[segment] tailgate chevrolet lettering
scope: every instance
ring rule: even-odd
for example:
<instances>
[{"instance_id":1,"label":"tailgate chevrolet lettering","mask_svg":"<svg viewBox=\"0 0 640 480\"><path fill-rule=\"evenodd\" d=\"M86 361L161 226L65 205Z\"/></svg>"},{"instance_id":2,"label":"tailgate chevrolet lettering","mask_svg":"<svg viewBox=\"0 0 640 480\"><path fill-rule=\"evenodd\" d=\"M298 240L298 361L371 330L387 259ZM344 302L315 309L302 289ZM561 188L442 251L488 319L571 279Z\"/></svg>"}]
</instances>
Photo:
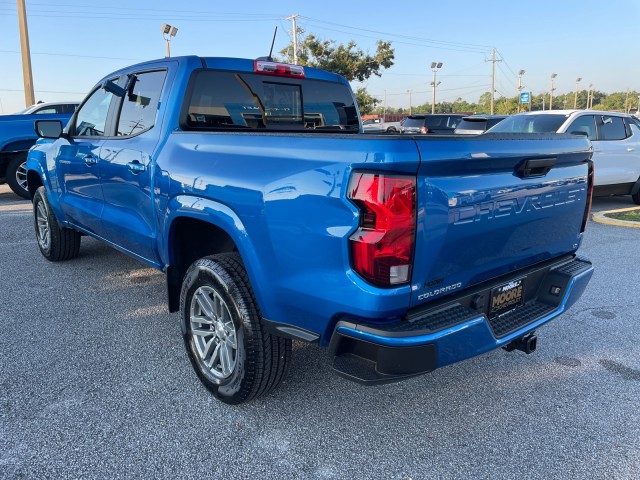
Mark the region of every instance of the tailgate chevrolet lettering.
<instances>
[{"instance_id":1,"label":"tailgate chevrolet lettering","mask_svg":"<svg viewBox=\"0 0 640 480\"><path fill-rule=\"evenodd\" d=\"M560 206L574 203L579 201L583 198L586 191L586 187L575 188L560 190L540 195L533 195L520 198L479 203L474 205L462 206L451 209L449 215L452 220L454 225L465 224L476 221L487 220L521 214L527 212Z\"/></svg>"}]
</instances>

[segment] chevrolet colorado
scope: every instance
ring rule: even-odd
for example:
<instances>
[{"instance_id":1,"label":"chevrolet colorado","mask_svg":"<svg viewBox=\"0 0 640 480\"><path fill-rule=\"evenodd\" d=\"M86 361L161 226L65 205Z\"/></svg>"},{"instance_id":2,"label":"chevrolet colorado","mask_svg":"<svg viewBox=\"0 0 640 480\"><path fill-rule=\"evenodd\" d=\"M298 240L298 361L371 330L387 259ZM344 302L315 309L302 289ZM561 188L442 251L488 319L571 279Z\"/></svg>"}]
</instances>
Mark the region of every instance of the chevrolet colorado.
<instances>
[{"instance_id":1,"label":"chevrolet colorado","mask_svg":"<svg viewBox=\"0 0 640 480\"><path fill-rule=\"evenodd\" d=\"M109 74L94 87L64 129L61 121L36 122L41 138L27 156L28 186L32 197L36 236L42 256L54 262L77 257L82 235L90 235L166 274L169 311L178 312L186 351L197 375L219 400L240 404L272 390L283 378L290 362L292 338L329 347L338 374L367 385L406 379L501 347L531 352L536 348L535 330L568 309L582 294L594 269L589 261L576 255L587 221L593 182L590 143L582 136L550 134L488 134L471 137L363 135L357 104L345 78L327 71L270 61L187 56L141 63Z\"/></svg>"}]
</instances>

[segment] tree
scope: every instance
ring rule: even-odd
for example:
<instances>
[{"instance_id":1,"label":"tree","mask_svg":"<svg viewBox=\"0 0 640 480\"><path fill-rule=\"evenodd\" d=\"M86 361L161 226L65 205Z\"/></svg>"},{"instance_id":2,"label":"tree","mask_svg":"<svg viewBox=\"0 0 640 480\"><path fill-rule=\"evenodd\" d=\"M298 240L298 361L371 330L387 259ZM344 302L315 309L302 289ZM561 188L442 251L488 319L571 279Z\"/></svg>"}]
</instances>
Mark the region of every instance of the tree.
<instances>
[{"instance_id":1,"label":"tree","mask_svg":"<svg viewBox=\"0 0 640 480\"><path fill-rule=\"evenodd\" d=\"M479 98L477 108L478 111L484 113L490 113L491 96L491 92L484 92Z\"/></svg>"},{"instance_id":2,"label":"tree","mask_svg":"<svg viewBox=\"0 0 640 480\"><path fill-rule=\"evenodd\" d=\"M365 81L372 75L381 76L381 71L390 67L394 64L394 50L391 46L391 42L377 40L377 47L374 56L357 48L356 42L351 41L346 44L337 44L332 40L321 40L313 34L309 34L302 41L298 47L298 64L319 68L343 75L349 81ZM293 52L291 47L287 47L279 52L285 56L286 61L293 62Z\"/></svg>"},{"instance_id":3,"label":"tree","mask_svg":"<svg viewBox=\"0 0 640 480\"><path fill-rule=\"evenodd\" d=\"M367 90L363 87L356 88L355 94L356 100L360 110L360 115L366 115L372 113L376 106L380 101L374 97L368 94Z\"/></svg>"}]
</instances>

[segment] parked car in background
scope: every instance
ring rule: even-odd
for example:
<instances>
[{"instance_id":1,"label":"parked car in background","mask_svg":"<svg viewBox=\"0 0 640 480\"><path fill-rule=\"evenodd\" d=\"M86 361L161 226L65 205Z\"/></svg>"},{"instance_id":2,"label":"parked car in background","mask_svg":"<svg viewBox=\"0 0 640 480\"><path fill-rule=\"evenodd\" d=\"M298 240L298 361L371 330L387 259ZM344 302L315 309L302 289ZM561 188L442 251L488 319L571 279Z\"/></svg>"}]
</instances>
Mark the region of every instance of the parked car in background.
<instances>
[{"instance_id":1,"label":"parked car in background","mask_svg":"<svg viewBox=\"0 0 640 480\"><path fill-rule=\"evenodd\" d=\"M363 121L363 133L384 133L395 134L400 132L401 122L385 122L383 118L371 118Z\"/></svg>"},{"instance_id":2,"label":"parked car in background","mask_svg":"<svg viewBox=\"0 0 640 480\"><path fill-rule=\"evenodd\" d=\"M473 115L471 116L463 117L453 132L456 134L480 134L491 128L507 117L507 115Z\"/></svg>"},{"instance_id":3,"label":"parked car in background","mask_svg":"<svg viewBox=\"0 0 640 480\"><path fill-rule=\"evenodd\" d=\"M459 114L415 114L406 118L400 130L401 134L453 134L456 127L465 115Z\"/></svg>"},{"instance_id":4,"label":"parked car in background","mask_svg":"<svg viewBox=\"0 0 640 480\"><path fill-rule=\"evenodd\" d=\"M553 110L549 111L529 112L514 115L502 121L489 131L493 132L526 133L539 133L552 132L585 135L592 142L594 169L594 195L600 196L613 195L631 195L634 202L640 205L640 120L628 114L612 112L585 110Z\"/></svg>"},{"instance_id":5,"label":"parked car in background","mask_svg":"<svg viewBox=\"0 0 640 480\"><path fill-rule=\"evenodd\" d=\"M29 107L15 114L17 115L36 114L71 114L75 112L75 110L80 103L76 101L68 101L66 102L40 102Z\"/></svg>"},{"instance_id":6,"label":"parked car in background","mask_svg":"<svg viewBox=\"0 0 640 480\"><path fill-rule=\"evenodd\" d=\"M80 102L51 102L36 104L14 115L0 115L0 184L7 183L15 194L29 199L29 193L27 187L26 164L27 152L37 139L37 135L34 129L34 121L42 119L60 120L66 123L73 113Z\"/></svg>"}]
</instances>

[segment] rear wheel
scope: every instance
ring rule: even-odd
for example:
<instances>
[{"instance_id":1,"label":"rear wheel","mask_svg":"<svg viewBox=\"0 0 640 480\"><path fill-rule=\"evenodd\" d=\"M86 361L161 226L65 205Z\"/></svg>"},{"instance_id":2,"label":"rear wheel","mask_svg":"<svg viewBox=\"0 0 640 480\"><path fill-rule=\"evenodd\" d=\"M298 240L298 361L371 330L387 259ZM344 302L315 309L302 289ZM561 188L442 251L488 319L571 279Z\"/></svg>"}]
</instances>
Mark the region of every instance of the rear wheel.
<instances>
[{"instance_id":1,"label":"rear wheel","mask_svg":"<svg viewBox=\"0 0 640 480\"><path fill-rule=\"evenodd\" d=\"M203 384L220 400L229 404L239 404L268 393L283 380L291 359L291 340L271 335L265 329L243 264L237 252L205 257L193 263L185 275L181 292L180 309L184 342L192 365Z\"/></svg>"},{"instance_id":2,"label":"rear wheel","mask_svg":"<svg viewBox=\"0 0 640 480\"><path fill-rule=\"evenodd\" d=\"M13 155L7 166L6 176L8 185L9 185L13 192L25 199L29 199L30 197L27 185L27 179L26 164L27 152L20 152Z\"/></svg>"},{"instance_id":3,"label":"rear wheel","mask_svg":"<svg viewBox=\"0 0 640 480\"><path fill-rule=\"evenodd\" d=\"M635 204L640 205L640 190L634 194L632 194L632 200L633 200Z\"/></svg>"},{"instance_id":4,"label":"rear wheel","mask_svg":"<svg viewBox=\"0 0 640 480\"><path fill-rule=\"evenodd\" d=\"M54 214L49 205L44 187L39 187L35 194L33 201L33 207L36 237L40 251L44 257L51 261L61 261L75 258L79 252L81 237L79 232L68 228L61 228Z\"/></svg>"}]
</instances>

